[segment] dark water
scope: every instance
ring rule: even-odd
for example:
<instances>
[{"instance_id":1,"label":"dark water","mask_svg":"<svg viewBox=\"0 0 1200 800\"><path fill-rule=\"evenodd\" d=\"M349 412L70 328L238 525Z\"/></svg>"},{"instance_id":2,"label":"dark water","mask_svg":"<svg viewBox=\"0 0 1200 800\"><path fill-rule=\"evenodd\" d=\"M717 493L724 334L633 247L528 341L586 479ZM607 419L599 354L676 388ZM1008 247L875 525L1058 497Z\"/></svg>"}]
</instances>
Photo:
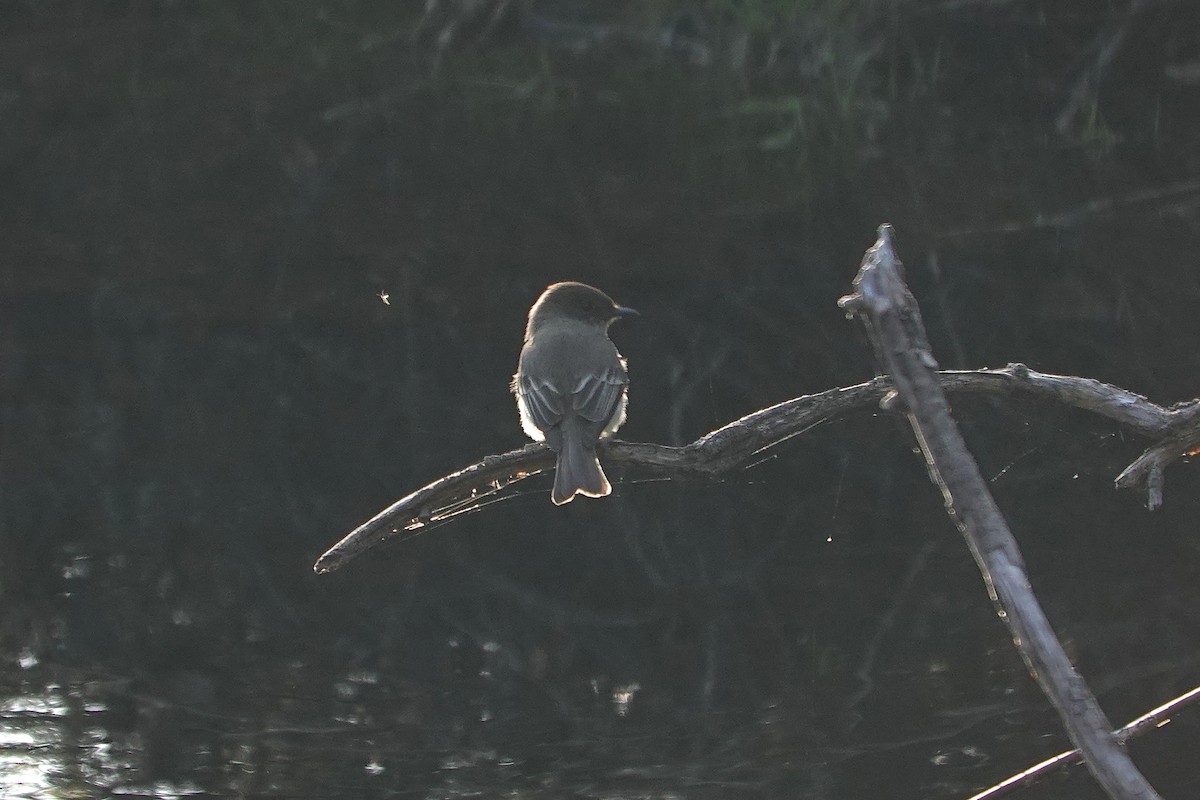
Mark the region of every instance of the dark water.
<instances>
[{"instance_id":1,"label":"dark water","mask_svg":"<svg viewBox=\"0 0 1200 800\"><path fill-rule=\"evenodd\" d=\"M4 59L0 271L0 797L523 798L963 798L1068 747L1062 728L1017 656L902 420L864 411L816 427L717 484L651 481L615 473L613 497L553 508L544 475L455 522L318 578L311 562L346 531L400 495L450 470L523 444L508 386L528 305L551 279L587 279L644 314L613 332L632 369L629 439L681 444L756 408L872 376L870 345L837 306L878 223L890 219L943 367L997 366L1009 361L1110 381L1167 404L1200 394L1196 192L1178 186L1197 170L1194 89L1160 79L1191 42L1160 8L1141 20L1096 102L1108 116L1067 141L1050 135L1074 59L1109 21L1076 14L1057 28L1002 14L995 37L968 15L895 21L896 43L952 66L926 86L916 56L888 80L876 54L855 135L805 151L742 153L740 135L771 133L733 119L728 92L796 92L782 77L722 79L635 59L633 80L544 41L539 62L520 31L499 50L451 50L445 84L428 85L430 49L340 43L346 7L236 14L133 4L92 8L62 2L74 15L8 10L14 46ZM1165 508L1152 514L1111 479L1148 444L1103 419L1025 401L962 397L953 408L1027 559L1034 588L1073 660L1117 725L1200 683L1200 474L1186 461L1168 470ZM1165 797L1195 795L1200 713L1186 710L1130 747L1136 763ZM1020 792L1023 798L1100 798L1083 768L1070 767ZM862 128L883 103L889 108L882 134ZM1175 186L1108 206L1087 201ZM350 99L383 109L344 117Z\"/></svg>"},{"instance_id":2,"label":"dark water","mask_svg":"<svg viewBox=\"0 0 1200 800\"><path fill-rule=\"evenodd\" d=\"M194 339L160 318L132 319L95 296L73 309L70 335L49 324L60 310L45 307L20 324L19 393L7 403L3 735L4 797L217 794L272 797L960 797L1065 748L1062 730L1013 651L900 421L865 412L823 425L779 449L772 459L711 486L625 480L610 499L554 509L536 478L510 498L401 546L383 548L329 577L312 576L310 562L346 529L415 483L475 456L521 443L501 374L517 347L518 325L480 345L497 370L452 374L429 387L454 400L411 407L397 400L439 353L422 349L405 354L386 324L377 336L339 336L337 330L213 331ZM1194 476L1186 464L1170 471L1167 508L1152 516L1110 482L1139 444L1105 421L1035 405L964 398L954 406L1028 558L1035 587L1074 659L1114 720L1125 720L1187 689L1200 670ZM806 385L777 363L792 358L787 345L726 331L755 322L747 312L699 313L689 334L672 310L630 289L649 318L618 332L635 370L631 437L678 429L685 439L753 407L748 381ZM1193 785L1197 719L1186 713L1133 749L1148 776L1167 794ZM1031 796L1098 797L1078 767L1027 792ZM709 342L744 353L694 379ZM673 375L658 366L691 337L690 363ZM842 348L862 348L848 322Z\"/></svg>"}]
</instances>

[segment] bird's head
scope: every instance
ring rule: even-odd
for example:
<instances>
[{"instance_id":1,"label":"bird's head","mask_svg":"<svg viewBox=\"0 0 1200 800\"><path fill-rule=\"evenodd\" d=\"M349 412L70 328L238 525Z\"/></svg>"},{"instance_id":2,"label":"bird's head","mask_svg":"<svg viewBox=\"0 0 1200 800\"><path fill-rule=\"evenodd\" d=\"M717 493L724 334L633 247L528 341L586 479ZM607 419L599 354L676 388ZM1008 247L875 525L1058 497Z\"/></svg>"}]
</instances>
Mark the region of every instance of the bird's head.
<instances>
[{"instance_id":1,"label":"bird's head","mask_svg":"<svg viewBox=\"0 0 1200 800\"><path fill-rule=\"evenodd\" d=\"M595 324L605 328L618 318L638 316L638 312L633 309L618 305L604 292L582 283L574 282L564 282L551 285L542 294L530 310L527 337L548 321L564 319Z\"/></svg>"}]
</instances>

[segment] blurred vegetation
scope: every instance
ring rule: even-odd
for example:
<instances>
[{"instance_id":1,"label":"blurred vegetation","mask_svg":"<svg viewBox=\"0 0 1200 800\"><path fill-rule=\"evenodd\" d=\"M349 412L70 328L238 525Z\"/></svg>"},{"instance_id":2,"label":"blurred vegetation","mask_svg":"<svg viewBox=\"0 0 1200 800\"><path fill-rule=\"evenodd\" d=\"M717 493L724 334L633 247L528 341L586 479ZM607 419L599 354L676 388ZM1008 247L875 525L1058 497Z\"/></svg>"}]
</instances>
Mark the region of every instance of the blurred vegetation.
<instances>
[{"instance_id":1,"label":"blurred vegetation","mask_svg":"<svg viewBox=\"0 0 1200 800\"><path fill-rule=\"evenodd\" d=\"M1197 85L1186 78L1197 56L1197 9L1183 2L1082 3L801 0L658 2L435 0L425 3L270 0L251 3L52 0L9 4L0 12L5 38L0 162L8 181L5 261L41 269L16 269L8 285L197 276L228 270L241 276L217 307L246 313L245 301L265 297L281 315L312 306L310 279L382 282L398 260L444 254L440 267L466 277L495 264L520 263L547 251L620 273L642 258L663 271L706 274L722 270L718 240L735 226L783 221L821 248L845 238L847 254L861 243L863 226L888 218L922 246L943 232L1031 222L1047 211L1195 174ZM540 220L542 242L493 242L495 229ZM630 248L604 234L616 226L630 231ZM688 224L716 230L707 237L686 236ZM662 207L674 208L683 219L663 220Z\"/></svg>"}]
</instances>

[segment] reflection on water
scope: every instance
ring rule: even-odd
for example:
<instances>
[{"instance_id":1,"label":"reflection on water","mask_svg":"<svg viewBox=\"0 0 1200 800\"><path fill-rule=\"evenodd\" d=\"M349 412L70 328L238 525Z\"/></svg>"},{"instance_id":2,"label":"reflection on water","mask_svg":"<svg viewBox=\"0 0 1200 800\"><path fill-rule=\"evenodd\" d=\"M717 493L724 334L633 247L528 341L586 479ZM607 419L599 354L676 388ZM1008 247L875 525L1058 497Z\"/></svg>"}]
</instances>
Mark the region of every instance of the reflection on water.
<instances>
[{"instance_id":1,"label":"reflection on water","mask_svg":"<svg viewBox=\"0 0 1200 800\"><path fill-rule=\"evenodd\" d=\"M806 467L799 460L755 472L755 482L722 484L719 497L704 487L623 486L617 501L573 509L575 526L539 528L545 497L537 493L494 510L499 527L470 526L357 563L331 579L312 579L304 553L246 554L254 539L179 537L166 549L82 539L53 549L46 574L55 591L39 608L18 597L10 604L0 701L0 798L222 795L250 797L573 798L577 799L963 797L1066 747L1060 727L1014 653L965 552L916 462L892 487L868 474L863 485L795 501L817 519L812 525L775 513L764 500ZM1104 534L1146 524L1139 506L1114 506L1103 470L1062 515L1060 489L1078 469L1066 463L1041 494L1032 482L1019 486L1024 505L1008 503L1047 610L1114 720L1124 720L1176 694L1200 668L1200 648L1192 631L1200 590L1189 549L1175 539ZM1195 760L1181 757L1200 727L1185 714L1134 750L1159 786L1188 785ZM1076 769L1043 783L1064 797L1091 797L1087 775ZM1004 462L1029 449L1028 441L998 442L991 457ZM1053 518L1062 538L1029 536ZM867 444L863 461L875 464L884 445ZM1079 545L1106 535L1103 549Z\"/></svg>"},{"instance_id":2,"label":"reflection on water","mask_svg":"<svg viewBox=\"0 0 1200 800\"><path fill-rule=\"evenodd\" d=\"M665 722L661 712L641 710L639 683L612 684L594 675L585 686L589 694L604 693L591 716L574 712L568 729L530 728L528 711L504 711L503 690L485 668L475 675L491 685L459 711L431 717L417 707L422 701L388 675L368 668L331 676L310 665L295 664L281 673L263 671L227 688L228 697L213 697L201 677L183 674L151 686L77 676L58 683L36 666L4 689L0 707L0 796L6 798L83 798L115 795L171 798L215 794L272 797L576 798L594 800L749 797L867 797L887 789L889 774L904 783L896 797L957 797L1021 767L1030 752L1051 753L1063 743L1052 718L1018 669L991 674L991 680L1008 682L998 703L953 706L958 668L940 657L926 664L926 677L906 672L899 663L878 674L878 709L854 725L863 735L848 735L791 701L775 700L750 714L725 710ZM950 683L935 706L913 693L930 679ZM1075 775L1076 786L1086 787L1088 779ZM1048 783L1062 790L1062 775Z\"/></svg>"},{"instance_id":3,"label":"reflection on water","mask_svg":"<svg viewBox=\"0 0 1200 800\"><path fill-rule=\"evenodd\" d=\"M62 764L54 752L62 750L62 734L50 718L64 716L67 712L64 704L54 702L53 695L41 696L18 695L5 698L0 704L0 767L0 788L6 796L35 798L53 796L54 785L50 776L63 772Z\"/></svg>"},{"instance_id":4,"label":"reflection on water","mask_svg":"<svg viewBox=\"0 0 1200 800\"><path fill-rule=\"evenodd\" d=\"M523 766L536 760L485 747L443 751L425 746L410 746L413 732L402 727L385 730L377 720L395 710L377 706L371 710L346 708L323 719L292 719L288 723L252 728L252 718L203 714L186 722L189 710L172 705L165 699L133 694L112 682L46 683L34 692L36 673L19 687L7 687L0 709L0 796L6 798L84 798L110 795L174 798L220 791L310 796L345 788L346 775L328 772L335 762L344 770L347 759L358 762L363 780L356 792L393 773L409 788L389 795L447 798L475 797L489 788L510 787L512 797L533 796L543 788L560 787L569 772L526 773ZM193 770L196 779L155 777L150 760L157 749L186 747L184 729L201 725L215 735L215 746L197 746L185 757L208 763ZM377 684L378 677L359 672L334 685L333 692L342 702L354 699L350 684ZM138 726L131 732L102 698L116 698L116 706L132 702L138 705ZM663 780L644 769L619 769L611 774L620 783ZM177 712L178 727L154 726L154 713ZM577 788L578 795L618 799L635 795ZM671 792L638 792L636 797L679 797ZM280 703L284 698L259 698L266 703ZM543 747L553 748L562 743L544 742ZM585 747L587 742L573 742L570 747ZM312 773L316 783L303 780Z\"/></svg>"},{"instance_id":5,"label":"reflection on water","mask_svg":"<svg viewBox=\"0 0 1200 800\"><path fill-rule=\"evenodd\" d=\"M107 705L93 696L86 685L64 686L50 682L35 692L28 688L6 696L0 702L0 788L4 798L70 799L106 796L111 792L169 798L200 794L202 789L188 781L157 780L148 785L137 774L138 761L131 741L117 743L106 726Z\"/></svg>"}]
</instances>

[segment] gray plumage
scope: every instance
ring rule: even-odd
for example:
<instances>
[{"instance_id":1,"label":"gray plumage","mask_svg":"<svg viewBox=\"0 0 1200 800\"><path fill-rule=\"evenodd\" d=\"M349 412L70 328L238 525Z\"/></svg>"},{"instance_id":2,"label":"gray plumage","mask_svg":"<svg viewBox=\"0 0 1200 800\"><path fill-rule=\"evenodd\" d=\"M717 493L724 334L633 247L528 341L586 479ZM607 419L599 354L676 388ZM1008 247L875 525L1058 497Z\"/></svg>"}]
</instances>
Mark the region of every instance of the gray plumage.
<instances>
[{"instance_id":1,"label":"gray plumage","mask_svg":"<svg viewBox=\"0 0 1200 800\"><path fill-rule=\"evenodd\" d=\"M551 499L557 506L569 502L578 493L593 497L607 496L612 488L595 455L598 440L615 432L626 419L626 392L628 381L626 363L606 334L610 323L620 317L635 315L636 311L616 305L605 293L584 284L569 282L550 285L531 309L517 372L512 383L524 431L535 441L544 441L558 455Z\"/></svg>"}]
</instances>

